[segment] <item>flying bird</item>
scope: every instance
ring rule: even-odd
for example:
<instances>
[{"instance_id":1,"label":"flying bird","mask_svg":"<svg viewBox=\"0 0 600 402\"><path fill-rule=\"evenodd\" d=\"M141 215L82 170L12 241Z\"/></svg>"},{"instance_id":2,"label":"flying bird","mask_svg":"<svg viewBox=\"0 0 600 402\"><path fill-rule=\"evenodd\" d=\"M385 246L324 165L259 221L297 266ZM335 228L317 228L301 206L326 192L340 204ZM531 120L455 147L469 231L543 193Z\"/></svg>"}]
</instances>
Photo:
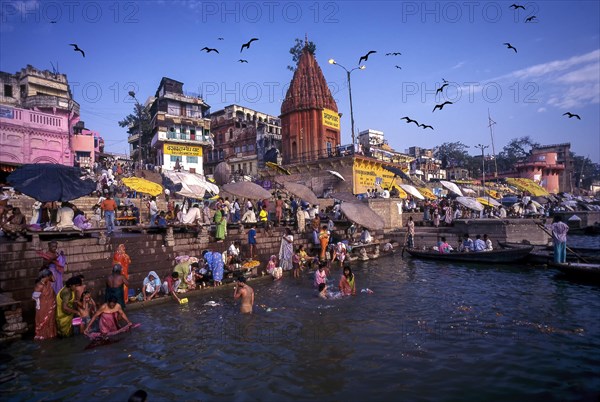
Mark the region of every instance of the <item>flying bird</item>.
<instances>
[{"instance_id":1,"label":"flying bird","mask_svg":"<svg viewBox=\"0 0 600 402\"><path fill-rule=\"evenodd\" d=\"M437 109L438 109L442 110L445 105L449 104L453 104L453 102L449 101L445 101L444 103L435 105L433 111L431 112L433 112Z\"/></svg>"},{"instance_id":2,"label":"flying bird","mask_svg":"<svg viewBox=\"0 0 600 402\"><path fill-rule=\"evenodd\" d=\"M580 116L578 114L574 114L570 112L567 112L563 114L563 116L568 115L569 118L571 118L575 117L580 120L581 120Z\"/></svg>"},{"instance_id":3,"label":"flying bird","mask_svg":"<svg viewBox=\"0 0 600 402\"><path fill-rule=\"evenodd\" d=\"M56 21L50 21L51 24L55 24L58 22Z\"/></svg>"},{"instance_id":4,"label":"flying bird","mask_svg":"<svg viewBox=\"0 0 600 402\"><path fill-rule=\"evenodd\" d=\"M513 4L508 8L514 8L512 9L516 10L520 8L524 10L525 10L525 7L521 5Z\"/></svg>"},{"instance_id":5,"label":"flying bird","mask_svg":"<svg viewBox=\"0 0 600 402\"><path fill-rule=\"evenodd\" d=\"M415 123L418 127L419 125L419 123L415 120L408 118L410 117L404 116L406 117L401 118L401 120L406 120L407 125L408 124L411 123Z\"/></svg>"},{"instance_id":6,"label":"flying bird","mask_svg":"<svg viewBox=\"0 0 600 402\"><path fill-rule=\"evenodd\" d=\"M365 55L360 57L359 62L360 65L364 59L365 62L369 60L368 59L369 55L370 55L377 52L372 50L365 54Z\"/></svg>"},{"instance_id":7,"label":"flying bird","mask_svg":"<svg viewBox=\"0 0 600 402\"><path fill-rule=\"evenodd\" d=\"M442 92L444 88L448 86L449 85L448 83L444 83L441 87L436 90L436 95L440 92Z\"/></svg>"},{"instance_id":8,"label":"flying bird","mask_svg":"<svg viewBox=\"0 0 600 402\"><path fill-rule=\"evenodd\" d=\"M514 53L517 53L517 49L514 47L509 43L505 43L503 44L507 46L507 49L512 49L516 52Z\"/></svg>"},{"instance_id":9,"label":"flying bird","mask_svg":"<svg viewBox=\"0 0 600 402\"><path fill-rule=\"evenodd\" d=\"M250 49L250 44L254 41L260 40L257 38L253 38L248 41L248 42L243 44L241 47L240 53L241 52L245 49L244 48Z\"/></svg>"},{"instance_id":10,"label":"flying bird","mask_svg":"<svg viewBox=\"0 0 600 402\"><path fill-rule=\"evenodd\" d=\"M448 81L446 79L442 78L443 83L448 83Z\"/></svg>"},{"instance_id":11,"label":"flying bird","mask_svg":"<svg viewBox=\"0 0 600 402\"><path fill-rule=\"evenodd\" d=\"M419 127L422 127L424 129L429 128L433 130L435 129L430 125L420 124L419 123Z\"/></svg>"},{"instance_id":12,"label":"flying bird","mask_svg":"<svg viewBox=\"0 0 600 402\"><path fill-rule=\"evenodd\" d=\"M391 53L386 53L385 56L394 56L401 55L401 53L399 52L393 52Z\"/></svg>"},{"instance_id":13,"label":"flying bird","mask_svg":"<svg viewBox=\"0 0 600 402\"><path fill-rule=\"evenodd\" d=\"M69 45L74 47L73 51L79 51L85 59L85 54L83 50L79 48L77 44L69 44Z\"/></svg>"},{"instance_id":14,"label":"flying bird","mask_svg":"<svg viewBox=\"0 0 600 402\"><path fill-rule=\"evenodd\" d=\"M248 63L248 61L244 59L239 59L238 62L243 63Z\"/></svg>"},{"instance_id":15,"label":"flying bird","mask_svg":"<svg viewBox=\"0 0 600 402\"><path fill-rule=\"evenodd\" d=\"M206 53L214 52L219 53L219 51L215 48L211 48L205 47L200 50L202 51L206 51Z\"/></svg>"},{"instance_id":16,"label":"flying bird","mask_svg":"<svg viewBox=\"0 0 600 402\"><path fill-rule=\"evenodd\" d=\"M224 38L223 37L219 37L218 40L224 40Z\"/></svg>"},{"instance_id":17,"label":"flying bird","mask_svg":"<svg viewBox=\"0 0 600 402\"><path fill-rule=\"evenodd\" d=\"M400 69L401 69L401 66L395 65L395 68Z\"/></svg>"},{"instance_id":18,"label":"flying bird","mask_svg":"<svg viewBox=\"0 0 600 402\"><path fill-rule=\"evenodd\" d=\"M527 22L531 22L535 19L536 19L538 18L534 15L529 17L525 20L526 24Z\"/></svg>"}]
</instances>

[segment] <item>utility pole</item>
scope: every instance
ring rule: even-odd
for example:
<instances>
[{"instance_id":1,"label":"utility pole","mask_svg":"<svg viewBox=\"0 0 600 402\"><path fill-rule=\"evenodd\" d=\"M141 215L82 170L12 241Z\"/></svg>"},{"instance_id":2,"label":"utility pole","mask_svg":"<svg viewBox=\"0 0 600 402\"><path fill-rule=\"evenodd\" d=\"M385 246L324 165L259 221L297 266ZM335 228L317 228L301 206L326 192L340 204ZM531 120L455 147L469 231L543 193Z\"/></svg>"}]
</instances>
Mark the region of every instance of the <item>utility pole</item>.
<instances>
[{"instance_id":1,"label":"utility pole","mask_svg":"<svg viewBox=\"0 0 600 402\"><path fill-rule=\"evenodd\" d=\"M498 176L497 160L496 158L494 142L493 129L493 125L497 124L496 122L491 119L489 108L488 109L488 126L490 130L491 142L492 146L492 150L494 158L495 170L495 178L499 177Z\"/></svg>"},{"instance_id":2,"label":"utility pole","mask_svg":"<svg viewBox=\"0 0 600 402\"><path fill-rule=\"evenodd\" d=\"M486 192L485 183L485 163L484 150L487 148L489 148L489 145L485 145L479 144L474 147L481 149L482 155L482 184L484 192L484 196Z\"/></svg>"}]
</instances>

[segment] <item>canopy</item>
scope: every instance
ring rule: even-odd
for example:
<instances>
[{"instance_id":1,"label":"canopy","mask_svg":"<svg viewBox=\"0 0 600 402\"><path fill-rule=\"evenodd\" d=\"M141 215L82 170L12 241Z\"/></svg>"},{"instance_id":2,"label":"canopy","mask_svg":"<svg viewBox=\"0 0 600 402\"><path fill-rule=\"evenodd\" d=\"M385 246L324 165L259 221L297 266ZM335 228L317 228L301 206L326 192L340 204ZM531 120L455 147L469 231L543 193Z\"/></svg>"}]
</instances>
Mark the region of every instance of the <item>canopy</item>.
<instances>
[{"instance_id":1,"label":"canopy","mask_svg":"<svg viewBox=\"0 0 600 402\"><path fill-rule=\"evenodd\" d=\"M463 193L468 194L475 194L478 193L474 190L470 188L464 187L463 186L462 191Z\"/></svg>"},{"instance_id":2,"label":"canopy","mask_svg":"<svg viewBox=\"0 0 600 402\"><path fill-rule=\"evenodd\" d=\"M388 171L401 178L411 183L413 182L409 175L397 167L383 165L383 168Z\"/></svg>"},{"instance_id":3,"label":"canopy","mask_svg":"<svg viewBox=\"0 0 600 402\"><path fill-rule=\"evenodd\" d=\"M284 182L284 186L287 191L297 197L313 205L317 205L319 203L318 199L311 189L301 184L292 182Z\"/></svg>"},{"instance_id":4,"label":"canopy","mask_svg":"<svg viewBox=\"0 0 600 402\"><path fill-rule=\"evenodd\" d=\"M342 180L343 181L345 181L345 179L339 172L331 170L327 170L327 172L336 177Z\"/></svg>"},{"instance_id":5,"label":"canopy","mask_svg":"<svg viewBox=\"0 0 600 402\"><path fill-rule=\"evenodd\" d=\"M477 211L481 211L485 208L484 207L480 202L475 199L471 197L466 197L460 196L456 198L456 201L468 208Z\"/></svg>"},{"instance_id":6,"label":"canopy","mask_svg":"<svg viewBox=\"0 0 600 402\"><path fill-rule=\"evenodd\" d=\"M412 195L412 196L421 200L424 200L425 198L414 186L407 184L401 184L400 187L408 194Z\"/></svg>"},{"instance_id":7,"label":"canopy","mask_svg":"<svg viewBox=\"0 0 600 402\"><path fill-rule=\"evenodd\" d=\"M489 189L486 189L485 192L488 195L496 199L500 199L502 198L502 194L498 191Z\"/></svg>"},{"instance_id":8,"label":"canopy","mask_svg":"<svg viewBox=\"0 0 600 402\"><path fill-rule=\"evenodd\" d=\"M366 204L362 203L351 203L345 202L341 204L341 209L345 216L351 221L357 224L372 230L380 230L384 228L384 220Z\"/></svg>"},{"instance_id":9,"label":"canopy","mask_svg":"<svg viewBox=\"0 0 600 402\"><path fill-rule=\"evenodd\" d=\"M425 187L419 187L418 189L421 194L426 198L432 200L438 199L437 198L435 195L429 188Z\"/></svg>"},{"instance_id":10,"label":"canopy","mask_svg":"<svg viewBox=\"0 0 600 402\"><path fill-rule=\"evenodd\" d=\"M231 169L227 162L223 161L218 164L215 168L213 175L216 184L221 186L229 182L231 174Z\"/></svg>"},{"instance_id":11,"label":"canopy","mask_svg":"<svg viewBox=\"0 0 600 402\"><path fill-rule=\"evenodd\" d=\"M548 191L530 179L522 178L505 178L506 182L511 185L517 188L518 190L530 193L533 196L544 196L549 195Z\"/></svg>"},{"instance_id":12,"label":"canopy","mask_svg":"<svg viewBox=\"0 0 600 402\"><path fill-rule=\"evenodd\" d=\"M174 184L182 186L180 190L176 190L177 193L186 197L195 198L203 198L206 191L208 191L214 194L219 194L219 187L209 182L201 175L187 172L163 171L163 176Z\"/></svg>"},{"instance_id":13,"label":"canopy","mask_svg":"<svg viewBox=\"0 0 600 402\"><path fill-rule=\"evenodd\" d=\"M271 199L271 193L260 186L254 183L250 182L238 182L236 183L230 183L226 184L221 187L222 190L235 196L245 198L258 200L259 199Z\"/></svg>"},{"instance_id":14,"label":"canopy","mask_svg":"<svg viewBox=\"0 0 600 402\"><path fill-rule=\"evenodd\" d=\"M41 202L64 201L70 201L92 193L96 190L96 183L91 179L82 177L85 173L81 168L55 164L27 164L20 167L14 171L8 176L7 180L15 190L27 195Z\"/></svg>"},{"instance_id":15,"label":"canopy","mask_svg":"<svg viewBox=\"0 0 600 402\"><path fill-rule=\"evenodd\" d=\"M442 180L439 182L446 188L449 190L462 197L464 195L463 194L458 186L454 183Z\"/></svg>"},{"instance_id":16,"label":"canopy","mask_svg":"<svg viewBox=\"0 0 600 402\"><path fill-rule=\"evenodd\" d=\"M494 207L498 207L502 205L502 204L495 200L494 198L490 197L480 197L476 199L478 202L486 206Z\"/></svg>"},{"instance_id":17,"label":"canopy","mask_svg":"<svg viewBox=\"0 0 600 402\"><path fill-rule=\"evenodd\" d=\"M352 193L346 192L336 192L330 194L330 198L336 199L345 202L360 202Z\"/></svg>"},{"instance_id":18,"label":"canopy","mask_svg":"<svg viewBox=\"0 0 600 402\"><path fill-rule=\"evenodd\" d=\"M162 193L163 189L161 185L145 179L136 177L131 177L122 179L123 184L135 191L153 196L157 196Z\"/></svg>"},{"instance_id":19,"label":"canopy","mask_svg":"<svg viewBox=\"0 0 600 402\"><path fill-rule=\"evenodd\" d=\"M281 166L275 163L271 162L266 162L265 165L270 168L278 172L286 175L290 175L291 174L288 170Z\"/></svg>"}]
</instances>

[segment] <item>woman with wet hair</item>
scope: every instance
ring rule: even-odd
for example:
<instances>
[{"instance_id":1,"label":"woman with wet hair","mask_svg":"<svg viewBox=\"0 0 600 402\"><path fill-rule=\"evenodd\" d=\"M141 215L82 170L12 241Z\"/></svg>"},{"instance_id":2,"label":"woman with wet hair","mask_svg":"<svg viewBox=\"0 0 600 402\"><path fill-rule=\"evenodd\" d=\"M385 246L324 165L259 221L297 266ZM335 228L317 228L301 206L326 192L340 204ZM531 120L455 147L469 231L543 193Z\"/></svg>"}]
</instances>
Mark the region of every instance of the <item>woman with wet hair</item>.
<instances>
[{"instance_id":1,"label":"woman with wet hair","mask_svg":"<svg viewBox=\"0 0 600 402\"><path fill-rule=\"evenodd\" d=\"M49 269L42 268L36 281L32 297L36 304L35 325L35 340L43 340L57 337L56 314L56 295L52 287L54 281L54 277L52 273Z\"/></svg>"}]
</instances>

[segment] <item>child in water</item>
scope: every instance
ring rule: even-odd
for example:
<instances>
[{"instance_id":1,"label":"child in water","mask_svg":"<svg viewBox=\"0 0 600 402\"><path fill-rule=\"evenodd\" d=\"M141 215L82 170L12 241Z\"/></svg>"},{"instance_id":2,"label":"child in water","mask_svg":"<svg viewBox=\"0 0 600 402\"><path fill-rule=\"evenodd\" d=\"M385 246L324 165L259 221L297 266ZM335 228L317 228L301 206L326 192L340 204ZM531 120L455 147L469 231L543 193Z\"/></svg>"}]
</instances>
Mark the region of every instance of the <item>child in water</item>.
<instances>
[{"instance_id":1,"label":"child in water","mask_svg":"<svg viewBox=\"0 0 600 402\"><path fill-rule=\"evenodd\" d=\"M267 267L266 271L272 276L274 280L277 280L282 278L282 268L277 266L276 264L277 258L275 255L272 255L267 265Z\"/></svg>"},{"instance_id":2,"label":"child in water","mask_svg":"<svg viewBox=\"0 0 600 402\"><path fill-rule=\"evenodd\" d=\"M326 283L320 283L318 289L319 290L318 297L322 299L328 299L327 288L327 287Z\"/></svg>"},{"instance_id":3,"label":"child in water","mask_svg":"<svg viewBox=\"0 0 600 402\"><path fill-rule=\"evenodd\" d=\"M299 278L302 267L301 262L300 252L300 248L298 248L296 252L293 256L292 258L293 272L293 277L295 278Z\"/></svg>"},{"instance_id":4,"label":"child in water","mask_svg":"<svg viewBox=\"0 0 600 402\"><path fill-rule=\"evenodd\" d=\"M79 316L81 319L80 328L80 332L83 333L91 318L95 314L97 309L97 305L93 299L89 290L85 290L82 294L80 300L76 303Z\"/></svg>"}]
</instances>

